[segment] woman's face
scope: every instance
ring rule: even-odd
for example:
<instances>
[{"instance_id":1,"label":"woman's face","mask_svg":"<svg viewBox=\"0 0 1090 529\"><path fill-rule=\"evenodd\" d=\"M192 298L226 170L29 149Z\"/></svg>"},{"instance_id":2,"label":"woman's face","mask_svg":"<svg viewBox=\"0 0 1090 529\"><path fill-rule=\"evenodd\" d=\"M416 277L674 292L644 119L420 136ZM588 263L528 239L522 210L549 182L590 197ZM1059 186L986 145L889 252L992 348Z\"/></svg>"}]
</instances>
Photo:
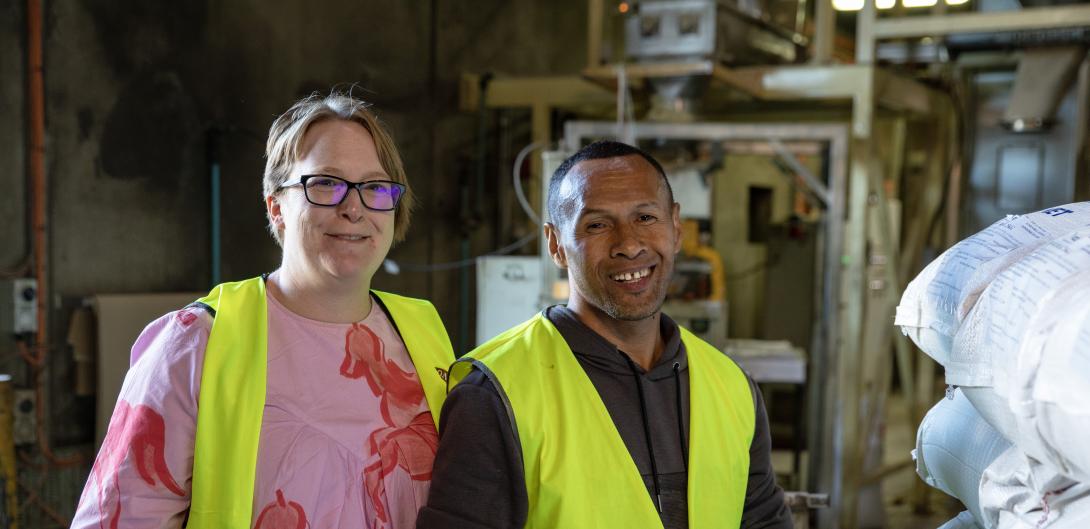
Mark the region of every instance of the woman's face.
<instances>
[{"instance_id":1,"label":"woman's face","mask_svg":"<svg viewBox=\"0 0 1090 529\"><path fill-rule=\"evenodd\" d=\"M394 229L394 211L375 211L365 208L358 192L351 188L341 204L334 206L320 206L309 203L301 186L294 185L265 199L273 221L283 234L283 262L285 271L306 282L322 282L329 279L358 281L367 286L391 247ZM326 120L311 125L303 137L300 159L294 164L291 178L285 184L295 184L304 175L320 174L334 176L353 182L391 179L380 163L372 136L361 124L343 120Z\"/></svg>"}]
</instances>

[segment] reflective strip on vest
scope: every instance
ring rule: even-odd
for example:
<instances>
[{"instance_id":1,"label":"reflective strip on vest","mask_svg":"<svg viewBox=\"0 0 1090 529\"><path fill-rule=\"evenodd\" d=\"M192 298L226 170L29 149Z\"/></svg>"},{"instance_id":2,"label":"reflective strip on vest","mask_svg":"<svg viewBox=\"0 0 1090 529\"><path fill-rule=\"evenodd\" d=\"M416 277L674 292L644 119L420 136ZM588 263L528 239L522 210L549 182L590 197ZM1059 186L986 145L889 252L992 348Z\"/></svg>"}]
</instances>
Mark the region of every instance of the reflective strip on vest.
<instances>
[{"instance_id":1,"label":"reflective strip on vest","mask_svg":"<svg viewBox=\"0 0 1090 529\"><path fill-rule=\"evenodd\" d=\"M451 384L459 382L474 366L482 370L498 387L513 413L514 429L521 446L529 506L526 528L580 527L587 528L663 529L662 523L638 470L595 388L557 329L542 314L494 338L467 355L452 367ZM746 376L727 356L683 328L680 335L687 351L690 400L688 506L690 528L739 527L749 474L749 452L754 430L754 401Z\"/></svg>"},{"instance_id":2,"label":"reflective strip on vest","mask_svg":"<svg viewBox=\"0 0 1090 529\"><path fill-rule=\"evenodd\" d=\"M199 301L216 311L201 373L192 481L192 497L187 529L250 528L253 509L253 497L260 430L266 393L267 345L267 308L264 281L259 277L239 282L221 284ZM431 304L425 301L372 290L389 313L411 357L436 424L445 395L446 380L444 368L455 359L445 328Z\"/></svg>"}]
</instances>

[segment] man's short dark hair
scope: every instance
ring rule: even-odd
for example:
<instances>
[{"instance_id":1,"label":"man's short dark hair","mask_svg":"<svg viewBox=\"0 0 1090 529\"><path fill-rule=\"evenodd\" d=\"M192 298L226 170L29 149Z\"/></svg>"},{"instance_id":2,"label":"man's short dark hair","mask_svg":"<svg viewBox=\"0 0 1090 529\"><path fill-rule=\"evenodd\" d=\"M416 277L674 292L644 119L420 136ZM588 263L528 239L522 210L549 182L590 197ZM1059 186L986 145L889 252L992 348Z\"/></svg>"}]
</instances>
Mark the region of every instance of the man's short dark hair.
<instances>
[{"instance_id":1,"label":"man's short dark hair","mask_svg":"<svg viewBox=\"0 0 1090 529\"><path fill-rule=\"evenodd\" d=\"M660 163L649 154L638 148L618 141L602 140L587 145L571 156L564 160L551 176L548 189L547 206L550 222L561 227L561 221L566 221L571 212L565 210L559 196L560 188L567 175L576 164L585 161L638 155L648 162L660 175L666 188L670 204L674 204L674 199L671 186Z\"/></svg>"}]
</instances>

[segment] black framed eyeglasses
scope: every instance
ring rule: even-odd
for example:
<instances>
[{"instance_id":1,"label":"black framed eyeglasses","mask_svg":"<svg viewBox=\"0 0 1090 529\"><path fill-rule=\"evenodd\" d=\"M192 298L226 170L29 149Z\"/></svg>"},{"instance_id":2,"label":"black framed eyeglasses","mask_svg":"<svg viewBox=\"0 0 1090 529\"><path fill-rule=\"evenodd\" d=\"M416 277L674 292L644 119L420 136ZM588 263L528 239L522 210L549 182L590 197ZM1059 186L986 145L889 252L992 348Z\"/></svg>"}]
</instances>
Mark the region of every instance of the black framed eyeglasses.
<instances>
[{"instance_id":1,"label":"black framed eyeglasses","mask_svg":"<svg viewBox=\"0 0 1090 529\"><path fill-rule=\"evenodd\" d=\"M368 209L376 211L391 211L395 209L405 190L405 185L396 182L385 180L375 180L360 182L351 182L335 176L319 174L301 176L298 182L280 186L280 189L298 186L303 188L306 199L312 204L320 206L336 206L342 203L347 196L350 189L356 189L364 206Z\"/></svg>"}]
</instances>

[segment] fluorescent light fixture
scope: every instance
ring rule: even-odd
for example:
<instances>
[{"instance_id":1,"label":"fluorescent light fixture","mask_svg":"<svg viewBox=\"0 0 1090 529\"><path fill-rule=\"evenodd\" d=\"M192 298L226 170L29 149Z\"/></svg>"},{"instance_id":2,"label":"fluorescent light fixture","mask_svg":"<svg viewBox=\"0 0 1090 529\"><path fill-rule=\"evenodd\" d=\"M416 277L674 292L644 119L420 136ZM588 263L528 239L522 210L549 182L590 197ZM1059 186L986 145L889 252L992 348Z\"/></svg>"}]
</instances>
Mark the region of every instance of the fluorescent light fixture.
<instances>
[{"instance_id":1,"label":"fluorescent light fixture","mask_svg":"<svg viewBox=\"0 0 1090 529\"><path fill-rule=\"evenodd\" d=\"M833 8L838 11L859 11L863 8L865 0L832 0ZM903 6L907 8L930 7L935 6L938 0L901 0ZM893 8L896 4L897 0L874 0L877 10L887 10ZM947 5L955 6L968 4L970 0L944 0Z\"/></svg>"},{"instance_id":2,"label":"fluorescent light fixture","mask_svg":"<svg viewBox=\"0 0 1090 529\"><path fill-rule=\"evenodd\" d=\"M864 4L864 0L832 0L834 9L838 11L857 11L862 9Z\"/></svg>"},{"instance_id":3,"label":"fluorescent light fixture","mask_svg":"<svg viewBox=\"0 0 1090 529\"><path fill-rule=\"evenodd\" d=\"M865 0L833 0L834 9L838 11L858 11L863 8ZM875 0L875 5L877 9L884 10L893 8L896 4L896 0ZM969 1L967 0L959 0L962 1Z\"/></svg>"}]
</instances>

